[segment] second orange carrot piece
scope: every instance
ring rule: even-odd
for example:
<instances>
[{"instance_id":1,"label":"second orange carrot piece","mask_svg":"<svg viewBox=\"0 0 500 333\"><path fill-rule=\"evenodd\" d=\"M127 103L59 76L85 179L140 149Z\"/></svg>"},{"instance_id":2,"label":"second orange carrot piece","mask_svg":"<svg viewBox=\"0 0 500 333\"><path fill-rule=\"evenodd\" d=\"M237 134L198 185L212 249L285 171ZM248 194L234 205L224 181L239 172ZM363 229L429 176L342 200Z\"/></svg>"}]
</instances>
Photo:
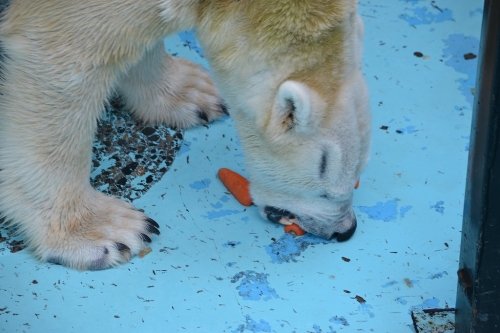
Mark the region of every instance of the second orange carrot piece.
<instances>
[{"instance_id":1,"label":"second orange carrot piece","mask_svg":"<svg viewBox=\"0 0 500 333\"><path fill-rule=\"evenodd\" d=\"M221 168L218 172L218 176L221 181L224 185L229 191L237 200L241 204L245 206L249 206L253 204L250 194L249 186L249 182L246 178L235 172L229 169L225 168Z\"/></svg>"}]
</instances>

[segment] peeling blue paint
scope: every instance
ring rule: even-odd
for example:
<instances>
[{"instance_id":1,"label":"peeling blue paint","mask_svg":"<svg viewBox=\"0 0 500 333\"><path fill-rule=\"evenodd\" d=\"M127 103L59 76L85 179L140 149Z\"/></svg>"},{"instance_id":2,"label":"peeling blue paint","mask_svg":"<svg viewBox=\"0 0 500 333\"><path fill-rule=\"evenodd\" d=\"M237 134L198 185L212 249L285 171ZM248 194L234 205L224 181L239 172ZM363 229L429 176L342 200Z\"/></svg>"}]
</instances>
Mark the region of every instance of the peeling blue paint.
<instances>
[{"instance_id":1,"label":"peeling blue paint","mask_svg":"<svg viewBox=\"0 0 500 333\"><path fill-rule=\"evenodd\" d=\"M462 34L450 34L447 38L443 40L445 47L443 50L443 56L445 59L445 64L466 77L456 80L459 86L459 90L466 99L469 105L472 105L474 99L473 90L472 90L475 86L477 63L477 58L466 59L463 55L470 54L477 55L479 48L479 39L475 37Z\"/></svg>"},{"instance_id":2,"label":"peeling blue paint","mask_svg":"<svg viewBox=\"0 0 500 333\"><path fill-rule=\"evenodd\" d=\"M357 209L366 214L367 214L370 219L381 221L388 222L395 220L399 217L404 217L406 213L412 209L412 206L407 205L400 208L397 206L400 200L396 198L385 202L378 202L372 206L358 206Z\"/></svg>"},{"instance_id":3,"label":"peeling blue paint","mask_svg":"<svg viewBox=\"0 0 500 333\"><path fill-rule=\"evenodd\" d=\"M222 202L219 201L214 204L210 204L212 208L216 209L220 209L224 206Z\"/></svg>"},{"instance_id":4,"label":"peeling blue paint","mask_svg":"<svg viewBox=\"0 0 500 333\"><path fill-rule=\"evenodd\" d=\"M245 300L258 301L262 300L266 301L275 298L279 298L275 290L276 289L271 288L267 280L268 274L247 270L248 271L241 272L233 276L230 283L236 283L241 280L240 284L237 287L240 296Z\"/></svg>"},{"instance_id":5,"label":"peeling blue paint","mask_svg":"<svg viewBox=\"0 0 500 333\"><path fill-rule=\"evenodd\" d=\"M470 149L470 137L469 135L465 135L460 137L465 140L466 140L465 151L467 151L467 153Z\"/></svg>"},{"instance_id":6,"label":"peeling blue paint","mask_svg":"<svg viewBox=\"0 0 500 333\"><path fill-rule=\"evenodd\" d=\"M375 317L375 313L373 311L373 306L366 303L364 303L359 305L360 312L365 314L369 316L370 318L374 318Z\"/></svg>"},{"instance_id":7,"label":"peeling blue paint","mask_svg":"<svg viewBox=\"0 0 500 333\"><path fill-rule=\"evenodd\" d=\"M330 322L337 325L344 326L349 326L349 324L346 318L342 316L335 316L331 318L330 317L329 322Z\"/></svg>"},{"instance_id":8,"label":"peeling blue paint","mask_svg":"<svg viewBox=\"0 0 500 333\"><path fill-rule=\"evenodd\" d=\"M402 207L401 207L399 211L401 219L402 218L404 218L409 211L413 208L411 205L407 205Z\"/></svg>"},{"instance_id":9,"label":"peeling blue paint","mask_svg":"<svg viewBox=\"0 0 500 333\"><path fill-rule=\"evenodd\" d=\"M387 222L397 219L398 215L398 199L394 199L384 202L378 202L373 206L359 206L358 209L362 212L368 215L370 219L382 221Z\"/></svg>"},{"instance_id":10,"label":"peeling blue paint","mask_svg":"<svg viewBox=\"0 0 500 333\"><path fill-rule=\"evenodd\" d=\"M207 214L202 216L211 220L214 219L225 217L241 213L241 211L240 210L223 209L219 210L207 211Z\"/></svg>"},{"instance_id":11,"label":"peeling blue paint","mask_svg":"<svg viewBox=\"0 0 500 333\"><path fill-rule=\"evenodd\" d=\"M445 207L444 206L445 201L439 201L429 207L433 209L437 212L441 214L444 214Z\"/></svg>"},{"instance_id":12,"label":"peeling blue paint","mask_svg":"<svg viewBox=\"0 0 500 333\"><path fill-rule=\"evenodd\" d=\"M192 183L190 185L191 188L196 190L200 190L208 188L210 186L211 180L206 178Z\"/></svg>"},{"instance_id":13,"label":"peeling blue paint","mask_svg":"<svg viewBox=\"0 0 500 333\"><path fill-rule=\"evenodd\" d=\"M185 139L182 143L181 148L180 146L178 153L177 151L177 156L181 156L188 153L190 151L192 143L186 140Z\"/></svg>"},{"instance_id":14,"label":"peeling blue paint","mask_svg":"<svg viewBox=\"0 0 500 333\"><path fill-rule=\"evenodd\" d=\"M408 301L404 298L406 297L398 297L394 300L397 302L402 305L404 305L408 304Z\"/></svg>"},{"instance_id":15,"label":"peeling blue paint","mask_svg":"<svg viewBox=\"0 0 500 333\"><path fill-rule=\"evenodd\" d=\"M398 133L401 134L414 134L418 132L420 130L417 130L415 126L411 125L403 128L398 129Z\"/></svg>"},{"instance_id":16,"label":"peeling blue paint","mask_svg":"<svg viewBox=\"0 0 500 333\"><path fill-rule=\"evenodd\" d=\"M316 324L314 324L312 329L313 329L312 333L337 333L333 328L332 326L328 327L328 330L324 330L320 325ZM308 330L307 332L309 332Z\"/></svg>"},{"instance_id":17,"label":"peeling blue paint","mask_svg":"<svg viewBox=\"0 0 500 333\"><path fill-rule=\"evenodd\" d=\"M195 35L194 31L186 31L178 33L179 38L183 41L184 45L185 46L194 51L201 57L203 58L204 56L203 52L195 36Z\"/></svg>"},{"instance_id":18,"label":"peeling blue paint","mask_svg":"<svg viewBox=\"0 0 500 333\"><path fill-rule=\"evenodd\" d=\"M398 281L393 280L391 281L390 281L382 285L383 288L385 288L393 286L398 284Z\"/></svg>"},{"instance_id":19,"label":"peeling blue paint","mask_svg":"<svg viewBox=\"0 0 500 333\"><path fill-rule=\"evenodd\" d=\"M224 194L216 203L212 203L210 204L212 208L217 209L221 209L224 205L224 204L230 200L229 196L225 195Z\"/></svg>"},{"instance_id":20,"label":"peeling blue paint","mask_svg":"<svg viewBox=\"0 0 500 333\"><path fill-rule=\"evenodd\" d=\"M272 330L271 326L267 321L263 320L259 320L258 322L250 317L248 314L245 318L245 323L240 325L234 330L231 332L236 333L242 333L248 331L252 333L267 332L271 332Z\"/></svg>"},{"instance_id":21,"label":"peeling blue paint","mask_svg":"<svg viewBox=\"0 0 500 333\"><path fill-rule=\"evenodd\" d=\"M395 220L399 218L403 218L413 207L411 205L407 205L400 207L398 207L400 199L394 198L396 199L389 200L385 202L378 202L372 206L358 206L357 209L366 214L367 214L370 219L381 221L388 222Z\"/></svg>"},{"instance_id":22,"label":"peeling blue paint","mask_svg":"<svg viewBox=\"0 0 500 333\"><path fill-rule=\"evenodd\" d=\"M398 17L405 21L409 24L413 26L426 25L436 23L440 23L448 21L453 21L453 15L451 10L447 9L443 9L439 10L435 8L430 9L427 7L416 7L411 9L412 14L402 14Z\"/></svg>"},{"instance_id":23,"label":"peeling blue paint","mask_svg":"<svg viewBox=\"0 0 500 333\"><path fill-rule=\"evenodd\" d=\"M285 234L266 247L266 251L271 258L273 263L279 263L296 262L298 257L310 246L321 244L326 244L331 242L309 234L307 234L301 237L296 237L289 234Z\"/></svg>"},{"instance_id":24,"label":"peeling blue paint","mask_svg":"<svg viewBox=\"0 0 500 333\"><path fill-rule=\"evenodd\" d=\"M443 272L440 272L433 274L428 277L430 279L438 279L443 278L443 277L448 275L449 274L445 271L441 271Z\"/></svg>"},{"instance_id":25,"label":"peeling blue paint","mask_svg":"<svg viewBox=\"0 0 500 333\"><path fill-rule=\"evenodd\" d=\"M481 8L476 8L475 10L471 10L469 13L469 16L474 17L472 16L481 15L481 17L483 13L483 9Z\"/></svg>"}]
</instances>

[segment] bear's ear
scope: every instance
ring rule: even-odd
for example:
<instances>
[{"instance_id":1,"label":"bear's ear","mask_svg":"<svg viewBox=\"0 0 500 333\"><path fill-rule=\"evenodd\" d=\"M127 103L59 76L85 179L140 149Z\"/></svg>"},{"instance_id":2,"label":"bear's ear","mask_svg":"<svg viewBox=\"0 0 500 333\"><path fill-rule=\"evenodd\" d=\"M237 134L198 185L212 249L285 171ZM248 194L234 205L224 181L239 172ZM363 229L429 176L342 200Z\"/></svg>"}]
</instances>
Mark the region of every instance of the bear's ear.
<instances>
[{"instance_id":1,"label":"bear's ear","mask_svg":"<svg viewBox=\"0 0 500 333\"><path fill-rule=\"evenodd\" d=\"M313 123L312 119L313 109L313 99L316 97L309 87L304 84L294 81L286 81L281 84L277 92L273 113L273 120L274 124L281 128L283 132L293 131L299 133L306 133L313 129Z\"/></svg>"}]
</instances>

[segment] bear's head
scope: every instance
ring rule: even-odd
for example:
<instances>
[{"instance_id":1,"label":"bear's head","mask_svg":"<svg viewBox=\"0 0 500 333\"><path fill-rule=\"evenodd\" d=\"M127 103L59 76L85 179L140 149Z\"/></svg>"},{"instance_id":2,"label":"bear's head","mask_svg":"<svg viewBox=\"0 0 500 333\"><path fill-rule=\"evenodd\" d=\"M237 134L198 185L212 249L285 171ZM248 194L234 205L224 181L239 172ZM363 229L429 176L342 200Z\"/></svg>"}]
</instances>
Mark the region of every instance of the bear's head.
<instances>
[{"instance_id":1,"label":"bear's head","mask_svg":"<svg viewBox=\"0 0 500 333\"><path fill-rule=\"evenodd\" d=\"M352 0L280 0L224 1L203 1L199 13L198 34L211 65L216 82L227 102L238 129L245 152L254 203L259 206L264 215L274 221L292 219L309 232L327 238L336 237L341 240L349 238L357 225L352 205L354 186L367 159L370 127L366 87L360 70L361 56L362 23L356 12L356 2Z\"/></svg>"}]
</instances>

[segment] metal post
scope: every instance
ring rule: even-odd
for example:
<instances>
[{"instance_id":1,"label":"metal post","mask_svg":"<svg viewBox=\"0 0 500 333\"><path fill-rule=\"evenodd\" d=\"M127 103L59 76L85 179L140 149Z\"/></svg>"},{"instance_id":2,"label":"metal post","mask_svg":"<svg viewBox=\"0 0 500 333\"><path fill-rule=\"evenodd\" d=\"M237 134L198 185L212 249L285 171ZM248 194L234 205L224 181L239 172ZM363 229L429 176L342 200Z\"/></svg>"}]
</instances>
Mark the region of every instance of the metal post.
<instances>
[{"instance_id":1,"label":"metal post","mask_svg":"<svg viewBox=\"0 0 500 333\"><path fill-rule=\"evenodd\" d=\"M461 250L458 274L458 284L456 310L456 333L493 333L500 332L500 0L485 0L480 50L475 102L472 123L471 141L465 198Z\"/></svg>"}]
</instances>

